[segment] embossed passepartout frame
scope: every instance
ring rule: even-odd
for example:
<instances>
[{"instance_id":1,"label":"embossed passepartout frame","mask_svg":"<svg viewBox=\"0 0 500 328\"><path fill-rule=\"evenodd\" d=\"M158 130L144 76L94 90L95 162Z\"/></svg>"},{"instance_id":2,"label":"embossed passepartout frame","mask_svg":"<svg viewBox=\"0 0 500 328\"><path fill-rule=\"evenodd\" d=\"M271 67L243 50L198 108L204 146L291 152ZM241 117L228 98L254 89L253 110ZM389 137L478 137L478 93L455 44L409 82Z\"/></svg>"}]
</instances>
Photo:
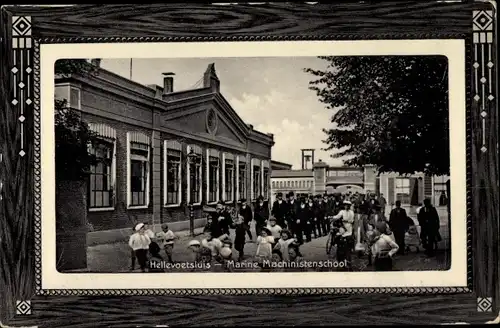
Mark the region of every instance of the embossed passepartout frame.
<instances>
[{"instance_id":1,"label":"embossed passepartout frame","mask_svg":"<svg viewBox=\"0 0 500 328\"><path fill-rule=\"evenodd\" d=\"M500 306L499 274L498 169L498 138L496 8L492 3L389 2L375 4L352 3L326 4L315 3L261 4L184 4L67 6L61 7L3 7L1 12L2 40L2 119L9 120L7 133L2 133L0 158L0 201L11 200L17 207L0 206L0 214L18 218L16 226L25 228L12 231L13 238L34 238L34 243L28 242L26 247L12 251L22 253L16 267L9 268L13 274L33 276L32 283L14 287L20 292L12 300L17 308L13 322L34 323L41 319L55 321L58 315L47 310L55 307L63 314L62 302L69 307L81 307L90 313L86 324L98 322L91 309L89 296L105 295L121 302L136 304L139 296L142 301L140 307L159 301L178 305L179 297L206 296L191 300L203 304L209 297L211 301L236 303L251 300L260 306L278 307L301 294L304 300L322 305L329 294L328 302L345 302L369 305L383 300L401 304L392 314L377 321L397 323L402 313L412 322L411 310L400 307L407 302L437 303L450 316L432 317L436 308L426 308L428 321L466 321L470 313L496 311ZM468 285L461 288L398 288L274 289L148 290L137 289L117 290L45 290L41 289L40 196L40 106L39 45L44 43L149 42L315 40L432 39L462 39L466 41L467 61L467 147ZM72 322L81 323L84 319L68 310L67 317ZM155 23L156 30L144 23L144 17ZM97 301L100 305L121 310L118 306ZM181 22L175 17L180 15L186 18ZM31 281L23 276L18 281Z\"/></svg>"}]
</instances>

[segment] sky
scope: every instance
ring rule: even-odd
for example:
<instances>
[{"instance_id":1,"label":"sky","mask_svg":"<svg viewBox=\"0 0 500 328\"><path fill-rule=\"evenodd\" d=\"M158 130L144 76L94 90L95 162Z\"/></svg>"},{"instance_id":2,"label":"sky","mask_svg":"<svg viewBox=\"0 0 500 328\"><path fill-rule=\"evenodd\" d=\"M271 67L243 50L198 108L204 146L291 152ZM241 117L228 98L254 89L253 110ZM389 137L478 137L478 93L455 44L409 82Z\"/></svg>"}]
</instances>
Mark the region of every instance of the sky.
<instances>
[{"instance_id":1,"label":"sky","mask_svg":"<svg viewBox=\"0 0 500 328\"><path fill-rule=\"evenodd\" d=\"M304 68L325 69L328 63L316 57L264 57L260 58L192 58L132 59L132 80L139 83L163 85L163 72L174 72L174 92L203 86L201 80L208 65L214 62L216 72L220 80L220 91L245 123L253 125L256 130L265 133L273 133L275 144L272 149L272 160L293 164L293 169L301 169L301 149L316 149L314 161L320 160L334 166L342 165L342 159L331 158L332 152L322 151L327 146L322 142L327 136L321 129L331 127L330 119L334 112L325 108L324 104L320 103L314 91L308 89L308 82L315 77L303 71ZM130 59L103 59L101 63L101 67L130 79Z\"/></svg>"}]
</instances>

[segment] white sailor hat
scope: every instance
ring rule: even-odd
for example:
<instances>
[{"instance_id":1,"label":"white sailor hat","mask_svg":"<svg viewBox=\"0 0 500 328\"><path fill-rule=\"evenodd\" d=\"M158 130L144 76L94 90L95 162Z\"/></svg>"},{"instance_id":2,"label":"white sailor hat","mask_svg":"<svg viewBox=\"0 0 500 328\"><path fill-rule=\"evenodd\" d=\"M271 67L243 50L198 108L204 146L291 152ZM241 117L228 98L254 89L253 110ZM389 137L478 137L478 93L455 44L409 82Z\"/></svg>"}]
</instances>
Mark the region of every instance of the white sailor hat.
<instances>
[{"instance_id":1,"label":"white sailor hat","mask_svg":"<svg viewBox=\"0 0 500 328\"><path fill-rule=\"evenodd\" d=\"M140 223L135 226L135 231L138 231L144 227L144 223Z\"/></svg>"},{"instance_id":2,"label":"white sailor hat","mask_svg":"<svg viewBox=\"0 0 500 328\"><path fill-rule=\"evenodd\" d=\"M349 201L347 200L343 202L343 204L347 205L351 205L353 204Z\"/></svg>"},{"instance_id":3,"label":"white sailor hat","mask_svg":"<svg viewBox=\"0 0 500 328\"><path fill-rule=\"evenodd\" d=\"M201 243L197 240L191 240L188 245L188 247L195 246L201 246Z\"/></svg>"}]
</instances>

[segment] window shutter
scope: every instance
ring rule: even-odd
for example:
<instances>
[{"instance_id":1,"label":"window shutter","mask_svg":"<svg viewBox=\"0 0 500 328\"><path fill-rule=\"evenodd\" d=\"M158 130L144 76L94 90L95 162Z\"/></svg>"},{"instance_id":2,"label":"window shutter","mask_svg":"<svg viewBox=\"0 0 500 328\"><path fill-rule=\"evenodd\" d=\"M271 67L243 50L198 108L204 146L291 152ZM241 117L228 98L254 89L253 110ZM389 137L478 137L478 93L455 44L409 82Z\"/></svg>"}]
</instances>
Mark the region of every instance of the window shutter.
<instances>
[{"instance_id":1,"label":"window shutter","mask_svg":"<svg viewBox=\"0 0 500 328\"><path fill-rule=\"evenodd\" d=\"M388 202L390 205L394 204L395 200L394 201L395 191L395 178L388 178Z\"/></svg>"}]
</instances>

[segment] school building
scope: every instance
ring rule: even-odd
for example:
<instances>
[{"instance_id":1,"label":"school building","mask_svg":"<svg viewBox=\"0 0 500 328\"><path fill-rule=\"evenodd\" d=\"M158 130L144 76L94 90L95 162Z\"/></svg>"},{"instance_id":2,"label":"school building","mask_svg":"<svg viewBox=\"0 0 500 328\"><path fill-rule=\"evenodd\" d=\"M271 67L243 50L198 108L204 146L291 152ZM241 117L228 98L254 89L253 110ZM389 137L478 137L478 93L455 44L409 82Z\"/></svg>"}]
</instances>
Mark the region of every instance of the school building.
<instances>
[{"instance_id":1,"label":"school building","mask_svg":"<svg viewBox=\"0 0 500 328\"><path fill-rule=\"evenodd\" d=\"M195 218L201 218L203 205L213 205L220 201L229 204L235 204L244 198L254 202L260 194L266 199L270 197L271 149L274 144L273 135L257 131L238 116L237 112L220 92L220 81L212 63L203 74L203 84L200 88L175 92L173 74L165 74L163 86L140 84L99 67L99 60L93 60L94 65L98 66L98 74L89 76L85 75L56 76L55 81L55 97L67 99L69 107L80 111L82 118L98 136L99 144L90 151L98 157L99 163L92 167L88 183L88 220L93 231L131 228L134 220L156 224L189 220L190 206L194 210Z\"/></svg>"}]
</instances>

